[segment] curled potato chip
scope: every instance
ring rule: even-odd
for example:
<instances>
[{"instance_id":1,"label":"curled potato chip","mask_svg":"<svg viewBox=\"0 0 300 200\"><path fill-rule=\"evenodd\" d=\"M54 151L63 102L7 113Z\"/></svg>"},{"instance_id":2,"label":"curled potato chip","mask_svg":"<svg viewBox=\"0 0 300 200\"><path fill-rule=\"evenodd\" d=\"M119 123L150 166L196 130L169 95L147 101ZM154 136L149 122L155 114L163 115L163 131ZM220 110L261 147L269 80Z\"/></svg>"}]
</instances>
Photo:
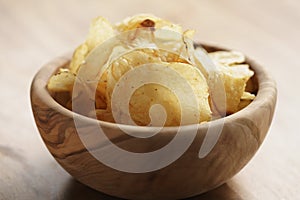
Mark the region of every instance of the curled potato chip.
<instances>
[{"instance_id":1,"label":"curled potato chip","mask_svg":"<svg viewBox=\"0 0 300 200\"><path fill-rule=\"evenodd\" d=\"M69 71L63 71L51 77L49 80L47 87L50 92L68 92L72 91L73 86L75 81L76 76L72 73Z\"/></svg>"},{"instance_id":2,"label":"curled potato chip","mask_svg":"<svg viewBox=\"0 0 300 200\"><path fill-rule=\"evenodd\" d=\"M222 64L228 65L230 66L236 64L244 63L245 62L245 58L244 54L241 53L236 51L217 51L209 53L210 58L215 62Z\"/></svg>"},{"instance_id":3,"label":"curled potato chip","mask_svg":"<svg viewBox=\"0 0 300 200\"><path fill-rule=\"evenodd\" d=\"M218 115L223 116L227 114L231 114L239 110L239 104L243 95L245 91L246 85L248 80L253 76L254 72L249 69L249 65L245 64L235 64L245 62L245 57L242 53L236 52L231 52L221 51L213 52L208 54L213 62L211 62L208 60L200 57L204 52L200 49L196 49L197 54L196 58L197 64L199 68L204 74L206 76L209 87L211 103L211 107L214 114Z\"/></svg>"},{"instance_id":4,"label":"curled potato chip","mask_svg":"<svg viewBox=\"0 0 300 200\"><path fill-rule=\"evenodd\" d=\"M108 20L102 17L98 17L94 19L93 20L91 24L89 32L85 43L86 43L89 48L89 50L91 50L96 46L100 44L109 39L115 35L114 31L113 26Z\"/></svg>"},{"instance_id":5,"label":"curled potato chip","mask_svg":"<svg viewBox=\"0 0 300 200\"><path fill-rule=\"evenodd\" d=\"M254 72L250 70L248 65L238 66L234 66L230 67L222 65L218 65L219 73L220 76L223 83L226 96L226 108L221 105L223 104L216 104L214 105L219 112L220 113L224 113L231 114L237 111L238 111L238 107L242 96L243 95L245 90L246 84L250 77L253 76ZM214 81L217 79L212 79L210 83L209 84L210 90L210 94L212 98L213 102L220 88Z\"/></svg>"},{"instance_id":6,"label":"curled potato chip","mask_svg":"<svg viewBox=\"0 0 300 200\"><path fill-rule=\"evenodd\" d=\"M77 73L78 70L80 65L84 62L84 60L87 55L89 51L89 49L88 47L85 43L81 45L74 51L72 59L70 64L70 68L69 66L71 72L76 73Z\"/></svg>"},{"instance_id":7,"label":"curled potato chip","mask_svg":"<svg viewBox=\"0 0 300 200\"><path fill-rule=\"evenodd\" d=\"M132 96L130 100L129 107L130 114L132 118L137 125L144 126L148 125L152 126L156 126L155 122L151 122L154 124L150 124L151 120L149 114L151 106L158 104L162 106L165 110L166 114L166 119L165 126L171 126L180 125L181 115L180 105L176 96L167 88L161 85L157 84L146 84L135 91Z\"/></svg>"},{"instance_id":8,"label":"curled potato chip","mask_svg":"<svg viewBox=\"0 0 300 200\"><path fill-rule=\"evenodd\" d=\"M108 68L107 73L107 79L106 96L108 109L110 109L110 104L112 92L114 88L116 83L121 77L123 75L128 71L133 68L140 65L145 64L151 63L160 62L159 58L155 57L152 56L144 52L140 51L133 51L129 53L122 56L112 63L110 67Z\"/></svg>"},{"instance_id":9,"label":"curled potato chip","mask_svg":"<svg viewBox=\"0 0 300 200\"><path fill-rule=\"evenodd\" d=\"M102 17L98 17L94 19L93 19L92 23L91 23L88 35L86 41L77 48L74 53L73 56L72 60L70 64L70 69L73 73L77 73L79 66L83 63L85 58L91 50L97 46L98 45L109 39L115 35L113 27L108 20Z\"/></svg>"},{"instance_id":10,"label":"curled potato chip","mask_svg":"<svg viewBox=\"0 0 300 200\"><path fill-rule=\"evenodd\" d=\"M106 98L108 106L109 107L110 106L108 102L110 102L110 98L114 87L116 83L125 73L131 69L132 69L137 66L150 63L173 62L178 62L187 63L187 61L182 58L179 57L179 55L169 52L163 50L147 49L141 49L139 50L135 50L122 56L112 63L110 67L107 71L107 77Z\"/></svg>"},{"instance_id":11,"label":"curled potato chip","mask_svg":"<svg viewBox=\"0 0 300 200\"><path fill-rule=\"evenodd\" d=\"M208 101L208 87L205 78L198 69L188 64L175 62L171 63L163 62L158 57L154 57L141 51L130 52L128 55L122 57L109 68L108 74L107 97L109 105L110 103L113 90L118 80L128 71L143 64L153 63L156 62L171 68L180 74L191 86L199 103L198 107L200 115L199 122L211 120L211 113ZM149 111L152 105L156 104L160 104L166 109L167 117L165 124L165 126L173 126L180 125L181 121L181 109L176 96L168 89L163 86L154 83L152 84L147 84L137 89L130 98L129 108L132 119L139 125L148 125L150 122ZM197 106L193 105L189 106L195 107L194 112ZM178 88L180 88L180 83L178 83ZM162 76L162 79L167 78Z\"/></svg>"},{"instance_id":12,"label":"curled potato chip","mask_svg":"<svg viewBox=\"0 0 300 200\"><path fill-rule=\"evenodd\" d=\"M76 76L67 69L61 68L58 74L54 75L50 78L48 82L47 87L48 90L56 101L69 109L72 109L72 90Z\"/></svg>"},{"instance_id":13,"label":"curled potato chip","mask_svg":"<svg viewBox=\"0 0 300 200\"><path fill-rule=\"evenodd\" d=\"M135 91L131 98L130 103L130 113L133 119L137 124L142 125L148 125L150 122L149 111L151 107L156 104L160 104L165 108L167 116L165 126L171 126L186 125L181 123L181 110L180 105L176 96L167 88L163 86L156 84L147 84L140 88ZM191 111L190 115L197 111L200 113L200 117L199 122L208 121L211 119L211 113L208 101L208 87L206 81L204 77L198 69L188 64L180 63L162 63L167 67L171 68L181 75L189 84L192 88L196 98L198 102L198 106L196 105L188 105L191 107ZM178 88L180 88L180 84L178 81Z\"/></svg>"}]
</instances>

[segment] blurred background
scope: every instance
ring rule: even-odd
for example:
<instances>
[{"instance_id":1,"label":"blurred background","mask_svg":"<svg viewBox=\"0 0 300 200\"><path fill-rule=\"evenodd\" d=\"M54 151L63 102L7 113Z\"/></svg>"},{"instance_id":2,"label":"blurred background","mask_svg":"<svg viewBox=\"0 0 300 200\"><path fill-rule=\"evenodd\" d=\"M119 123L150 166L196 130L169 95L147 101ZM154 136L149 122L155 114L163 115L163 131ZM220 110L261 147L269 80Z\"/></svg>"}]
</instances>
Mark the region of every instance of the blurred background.
<instances>
[{"instance_id":1,"label":"blurred background","mask_svg":"<svg viewBox=\"0 0 300 200\"><path fill-rule=\"evenodd\" d=\"M300 154L298 149L300 138L297 127L299 120L298 115L299 109L297 104L300 100L299 90L300 82L299 76L300 68L299 50L300 20L300 2L296 0L275 1L271 0L253 0L249 1L231 0L186 0L182 1L154 0L143 1L133 0L63 0L24 0L0 0L0 101L1 105L0 118L0 199L109 199L111 198L90 189L73 180L54 160L45 148L34 124L29 101L29 91L32 78L41 66L55 57L74 50L85 39L91 19L100 15L115 23L126 17L140 13L150 13L179 24L186 28L196 29L196 41L219 45L238 50L243 52L264 66L273 76L277 82L279 91L277 109L269 134L261 148L252 161L236 176L226 184L215 190L193 199L300 199Z\"/></svg>"}]
</instances>

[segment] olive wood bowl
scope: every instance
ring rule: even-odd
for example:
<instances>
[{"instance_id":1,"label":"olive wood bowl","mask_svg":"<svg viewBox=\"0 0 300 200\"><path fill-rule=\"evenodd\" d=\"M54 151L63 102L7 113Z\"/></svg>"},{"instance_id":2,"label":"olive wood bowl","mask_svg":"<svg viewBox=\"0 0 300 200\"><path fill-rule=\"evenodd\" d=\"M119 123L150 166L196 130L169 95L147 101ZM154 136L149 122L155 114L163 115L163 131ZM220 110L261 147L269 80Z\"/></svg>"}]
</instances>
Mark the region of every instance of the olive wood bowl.
<instances>
[{"instance_id":1,"label":"olive wood bowl","mask_svg":"<svg viewBox=\"0 0 300 200\"><path fill-rule=\"evenodd\" d=\"M120 171L111 168L98 161L86 148L79 137L77 128L74 123L74 116L85 125L80 128L88 133L95 131L90 124L96 124L100 125L111 142L119 147L132 152L150 152L161 148L173 139L178 127L166 127L158 134L150 138L145 139L132 137L124 133L117 124L97 120L72 112L55 101L46 89L48 79L60 68L69 64L71 55L54 59L54 60L42 67L33 80L31 88L31 105L37 127L46 146L58 163L70 174L80 182L94 189L113 196L129 199L178 199L194 196L215 188L226 182L241 170L255 154L265 138L273 117L277 95L276 84L264 68L249 58L246 61L255 73L252 81L257 87L257 96L250 104L243 109L231 115L224 117L224 122L221 134L212 150L203 158L199 158L198 154L209 126L220 126L220 119L198 125L189 125L189 129L194 129L197 133L192 143L179 159L164 168L155 171L142 173L133 173ZM208 52L225 49L213 46L202 45ZM100 142L94 141L93 150L105 148L105 145ZM127 129L134 131L138 130L145 131L144 127L129 127Z\"/></svg>"}]
</instances>

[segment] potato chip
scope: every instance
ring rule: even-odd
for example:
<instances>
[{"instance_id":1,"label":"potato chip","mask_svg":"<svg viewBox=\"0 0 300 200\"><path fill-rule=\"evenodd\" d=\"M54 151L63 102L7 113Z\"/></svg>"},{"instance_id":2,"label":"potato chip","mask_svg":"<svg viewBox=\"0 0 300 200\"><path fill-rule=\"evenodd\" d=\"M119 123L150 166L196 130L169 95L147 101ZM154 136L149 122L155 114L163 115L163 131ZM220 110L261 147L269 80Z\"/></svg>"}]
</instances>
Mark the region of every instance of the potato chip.
<instances>
[{"instance_id":1,"label":"potato chip","mask_svg":"<svg viewBox=\"0 0 300 200\"><path fill-rule=\"evenodd\" d=\"M188 63L188 61L182 57L180 55L173 52L170 52L166 50L160 49L143 49L139 50L141 51L151 56L151 57L158 58L159 61L164 62L173 62Z\"/></svg>"},{"instance_id":2,"label":"potato chip","mask_svg":"<svg viewBox=\"0 0 300 200\"><path fill-rule=\"evenodd\" d=\"M218 65L217 67L219 71L221 80L222 80L224 87L226 95L226 108L223 107L220 103L216 105L215 104L217 111L218 109L219 113L224 113L231 114L237 111L238 111L238 107L241 98L244 93L246 85L246 84L249 79L254 73L250 70L248 65L238 66L233 66L229 67L222 65ZM209 84L210 90L210 94L212 98L213 102L217 94L220 86L215 83L216 79L212 79L210 83Z\"/></svg>"},{"instance_id":3,"label":"potato chip","mask_svg":"<svg viewBox=\"0 0 300 200\"><path fill-rule=\"evenodd\" d=\"M93 19L92 23L91 23L88 35L86 41L75 50L72 60L70 64L70 69L73 73L77 73L79 66L83 63L85 58L91 50L97 46L98 45L109 39L115 35L113 27L105 18L101 17L96 17L98 18Z\"/></svg>"},{"instance_id":4,"label":"potato chip","mask_svg":"<svg viewBox=\"0 0 300 200\"><path fill-rule=\"evenodd\" d=\"M70 65L70 71L74 73L77 73L78 70L80 65L83 63L85 58L89 52L89 48L88 47L85 43L81 45L74 51L72 59Z\"/></svg>"},{"instance_id":5,"label":"potato chip","mask_svg":"<svg viewBox=\"0 0 300 200\"><path fill-rule=\"evenodd\" d=\"M107 71L105 71L101 77L98 83L96 90L95 99L95 103L96 109L106 109L107 107L106 101L107 103L106 96L107 80Z\"/></svg>"},{"instance_id":6,"label":"potato chip","mask_svg":"<svg viewBox=\"0 0 300 200\"><path fill-rule=\"evenodd\" d=\"M76 76L72 73L68 70L70 69L60 68L58 74L52 76L49 80L47 86L48 91L49 91L54 99L59 103L69 109L72 109L72 105L71 101L72 97L72 90L75 80Z\"/></svg>"},{"instance_id":7,"label":"potato chip","mask_svg":"<svg viewBox=\"0 0 300 200\"><path fill-rule=\"evenodd\" d=\"M157 84L146 84L136 90L132 96L129 104L129 108L130 114L132 118L137 125L144 126L148 125L153 126L157 126L154 121L153 124L150 124L151 120L149 115L150 107L157 104L162 105L166 112L166 119L165 126L171 126L180 125L181 115L180 105L176 96L167 88L161 85Z\"/></svg>"},{"instance_id":8,"label":"potato chip","mask_svg":"<svg viewBox=\"0 0 300 200\"><path fill-rule=\"evenodd\" d=\"M246 107L247 106L253 101L251 100L241 100L238 106L238 109L237 110L239 111Z\"/></svg>"},{"instance_id":9,"label":"potato chip","mask_svg":"<svg viewBox=\"0 0 300 200\"><path fill-rule=\"evenodd\" d=\"M195 49L199 54L195 57L198 62L199 68L203 72L207 79L209 87L211 102L211 106L213 113L219 115L223 116L226 114L231 114L239 110L239 104L244 93L247 81L253 76L254 72L249 69L249 65L245 64L235 64L245 62L245 57L242 53L236 52L231 52L221 51L213 52L208 54L211 59L212 59L213 63L206 59L198 56L205 56L201 50L202 49Z\"/></svg>"},{"instance_id":10,"label":"potato chip","mask_svg":"<svg viewBox=\"0 0 300 200\"><path fill-rule=\"evenodd\" d=\"M47 87L50 92L68 92L72 91L73 86L75 81L76 76L74 74L69 71L63 71L51 77L48 83Z\"/></svg>"},{"instance_id":11,"label":"potato chip","mask_svg":"<svg viewBox=\"0 0 300 200\"><path fill-rule=\"evenodd\" d=\"M134 51L120 58L120 61L113 63L109 70L107 92L108 105L110 103L112 92L117 81L128 71L133 68L143 64L152 63L156 62L171 68L178 72L191 86L199 103L199 107L200 117L199 122L211 120L211 113L208 101L208 89L205 78L198 69L188 64L182 63L169 63L163 62L158 59L160 57L153 57L141 51ZM152 105L159 104L166 108L167 118L165 126L171 126L180 125L181 119L181 112L179 103L176 96L168 89L163 86L156 84L146 84L135 91L130 100L129 108L132 119L139 125L148 125L151 121L148 113ZM191 104L191 107L195 107L194 111L197 106ZM162 76L162 79L167 78Z\"/></svg>"},{"instance_id":12,"label":"potato chip","mask_svg":"<svg viewBox=\"0 0 300 200\"><path fill-rule=\"evenodd\" d=\"M86 43L89 48L89 50L91 50L98 45L109 39L115 35L113 25L106 19L102 17L97 17L92 21L88 35L85 43Z\"/></svg>"},{"instance_id":13,"label":"potato chip","mask_svg":"<svg viewBox=\"0 0 300 200\"><path fill-rule=\"evenodd\" d=\"M130 112L133 119L138 125L148 125L150 122L149 111L151 107L156 104L162 105L166 110L167 118L164 126L172 126L183 125L181 121L181 114L180 105L176 96L167 88L163 86L156 84L147 84L140 88L135 91L131 98L130 103ZM192 66L188 64L180 63L162 63L168 67L169 67L177 72L190 84L199 103L198 107L200 115L199 122L208 121L211 119L211 113L208 101L208 87L206 81L204 77L199 70ZM197 110L197 105L189 105L191 108L191 114Z\"/></svg>"},{"instance_id":14,"label":"potato chip","mask_svg":"<svg viewBox=\"0 0 300 200\"><path fill-rule=\"evenodd\" d=\"M253 100L255 97L255 95L248 92L243 92L243 95L241 96L241 100Z\"/></svg>"},{"instance_id":15,"label":"potato chip","mask_svg":"<svg viewBox=\"0 0 300 200\"><path fill-rule=\"evenodd\" d=\"M150 63L172 62L179 62L186 63L188 62L181 58L177 55L163 50L147 49L139 49L141 50L136 50L122 56L112 63L109 69L108 70L108 74L107 76L109 77L107 81L106 95L107 101L108 102L110 101L110 97L116 82L121 78L121 76L131 69L132 69L137 66Z\"/></svg>"},{"instance_id":16,"label":"potato chip","mask_svg":"<svg viewBox=\"0 0 300 200\"><path fill-rule=\"evenodd\" d=\"M110 109L110 104L112 92L114 88L116 83L121 77L123 75L128 71L133 68L140 65L150 63L160 62L159 58L151 56L144 52L140 51L133 51L129 53L122 56L114 62L111 65L107 72L108 73L107 78L106 98L107 100L108 109Z\"/></svg>"},{"instance_id":17,"label":"potato chip","mask_svg":"<svg viewBox=\"0 0 300 200\"><path fill-rule=\"evenodd\" d=\"M101 120L114 123L115 122L111 112L110 112L105 109L96 109L95 112L96 112L96 116L98 120ZM89 114L90 118L92 116L90 112Z\"/></svg>"},{"instance_id":18,"label":"potato chip","mask_svg":"<svg viewBox=\"0 0 300 200\"><path fill-rule=\"evenodd\" d=\"M217 51L209 53L210 58L215 62L222 64L228 65L230 66L236 64L244 63L245 61L245 57L242 53L235 51Z\"/></svg>"}]
</instances>

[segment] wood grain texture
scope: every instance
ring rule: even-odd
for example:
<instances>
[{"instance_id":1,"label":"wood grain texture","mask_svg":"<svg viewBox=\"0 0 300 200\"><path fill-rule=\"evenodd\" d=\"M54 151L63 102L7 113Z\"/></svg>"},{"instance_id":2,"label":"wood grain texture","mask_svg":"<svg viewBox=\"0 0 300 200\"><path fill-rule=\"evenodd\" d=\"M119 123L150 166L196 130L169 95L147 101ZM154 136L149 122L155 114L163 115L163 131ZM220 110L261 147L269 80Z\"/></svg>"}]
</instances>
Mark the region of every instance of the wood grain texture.
<instances>
[{"instance_id":1,"label":"wood grain texture","mask_svg":"<svg viewBox=\"0 0 300 200\"><path fill-rule=\"evenodd\" d=\"M229 179L242 169L254 155L262 143L272 121L277 95L276 85L273 80L260 65L248 59L247 62L255 72L258 87L257 96L251 104L235 114L225 117L224 126L220 137L216 145L206 157L199 159L199 151L209 126L215 127L224 125L217 120L197 126L190 127L198 131L195 140L185 153L177 160L166 167L156 171L136 174L118 171L107 166L92 156L91 151L96 152L104 148L108 148L108 144L94 137L92 133L98 131L94 124L100 125L109 139L115 145L132 152L151 152L171 141L177 133L179 129L167 128L150 139L143 139L130 137L115 124L93 120L83 116L74 116L72 112L61 106L51 97L46 88L49 78L58 68L66 66L70 60L66 58L58 58L43 67L32 81L31 96L32 107L36 123L42 137L48 149L61 166L79 181L97 190L113 196L129 199L180 199L195 196L219 186ZM82 134L92 141L90 149L86 149L78 134ZM109 152L107 156L114 156L114 159L127 159ZM206 50L213 51L220 49L206 45ZM80 124L75 125L74 117L78 117ZM142 126L137 131L143 131ZM187 130L185 134L191 134ZM132 127L130 131L136 130ZM161 163L160 159L157 164Z\"/></svg>"},{"instance_id":2,"label":"wood grain texture","mask_svg":"<svg viewBox=\"0 0 300 200\"><path fill-rule=\"evenodd\" d=\"M35 126L31 111L29 96L30 84L35 73L40 69L43 64L56 57L72 50L84 40L90 20L96 16L101 15L114 22L118 21L128 16L141 12L154 14L196 30L196 40L220 45L239 50L252 57L264 66L273 76L277 82L278 94L278 100L273 122L268 135L259 151L243 170L220 187L214 190L191 199L244 199L248 200L273 199L300 199L300 154L299 147L300 137L298 128L300 95L297 91L300 84L299 40L300 30L299 22L300 18L300 2L296 0L279 1L265 0L240 1L236 0L224 1L205 0L165 1L154 0L141 2L137 0L120 1L92 0L85 1L69 0L61 1L57 0L47 1L28 0L24 1L14 0L0 0L0 99L1 106L0 115L0 199L52 199L115 199L91 189L76 181L58 165L46 148Z\"/></svg>"}]
</instances>

